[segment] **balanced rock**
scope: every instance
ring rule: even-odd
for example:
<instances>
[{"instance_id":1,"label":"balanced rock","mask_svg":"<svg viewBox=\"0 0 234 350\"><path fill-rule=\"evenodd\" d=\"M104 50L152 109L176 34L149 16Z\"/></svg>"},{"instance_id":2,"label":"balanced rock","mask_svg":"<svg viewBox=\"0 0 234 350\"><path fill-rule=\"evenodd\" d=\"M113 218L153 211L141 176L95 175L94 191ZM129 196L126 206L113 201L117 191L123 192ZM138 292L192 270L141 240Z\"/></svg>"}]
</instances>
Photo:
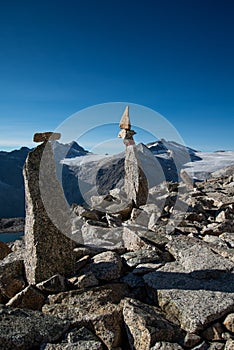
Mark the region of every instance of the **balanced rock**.
<instances>
[{"instance_id":1,"label":"balanced rock","mask_svg":"<svg viewBox=\"0 0 234 350\"><path fill-rule=\"evenodd\" d=\"M61 138L61 134L59 133L48 132L45 132L41 133L35 133L33 139L33 141L39 143L39 142L43 142L59 140Z\"/></svg>"},{"instance_id":2,"label":"balanced rock","mask_svg":"<svg viewBox=\"0 0 234 350\"><path fill-rule=\"evenodd\" d=\"M129 200L133 200L133 201L137 207L146 204L148 196L148 184L147 179L141 166L140 160L138 156L136 147L135 145L131 145L126 148L125 163L125 181L124 185L125 191Z\"/></svg>"},{"instance_id":3,"label":"balanced rock","mask_svg":"<svg viewBox=\"0 0 234 350\"><path fill-rule=\"evenodd\" d=\"M67 203L66 203L62 189L56 175L54 157L51 143L47 142L40 145L28 154L24 168L24 173L26 200L25 251L25 262L26 276L29 284L35 284L45 280L58 273L65 275L73 272L74 268L74 255L73 257L74 242L68 237L71 233L71 229L70 216Z\"/></svg>"}]
</instances>

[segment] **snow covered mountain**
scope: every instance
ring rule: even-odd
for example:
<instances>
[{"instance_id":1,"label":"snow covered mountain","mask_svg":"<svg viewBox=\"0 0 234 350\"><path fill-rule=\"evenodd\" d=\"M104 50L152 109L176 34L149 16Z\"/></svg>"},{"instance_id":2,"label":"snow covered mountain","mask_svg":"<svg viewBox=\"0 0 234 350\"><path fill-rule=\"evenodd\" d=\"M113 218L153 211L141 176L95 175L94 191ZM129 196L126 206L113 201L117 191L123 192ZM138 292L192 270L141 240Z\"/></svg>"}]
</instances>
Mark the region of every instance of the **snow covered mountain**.
<instances>
[{"instance_id":1,"label":"snow covered mountain","mask_svg":"<svg viewBox=\"0 0 234 350\"><path fill-rule=\"evenodd\" d=\"M88 152L75 142L68 144L62 144L56 141L53 145L56 163L57 173L61 175L61 183L67 200L69 204L76 203L82 203L86 193L95 194L104 194L116 187L121 188L123 184L124 172L124 152L116 155L96 155ZM181 169L185 169L191 177L203 180L211 176L214 172L223 171L222 169L234 165L234 152L216 152L208 153L200 152L172 141L161 140L145 145L140 144L137 145L140 160L143 168L146 173L150 187L151 187L165 180L170 181L178 181L178 175ZM24 216L24 189L22 171L25 160L30 149L23 147L19 150L8 152L0 152L0 217L11 217ZM228 171L233 173L233 166Z\"/></svg>"}]
</instances>

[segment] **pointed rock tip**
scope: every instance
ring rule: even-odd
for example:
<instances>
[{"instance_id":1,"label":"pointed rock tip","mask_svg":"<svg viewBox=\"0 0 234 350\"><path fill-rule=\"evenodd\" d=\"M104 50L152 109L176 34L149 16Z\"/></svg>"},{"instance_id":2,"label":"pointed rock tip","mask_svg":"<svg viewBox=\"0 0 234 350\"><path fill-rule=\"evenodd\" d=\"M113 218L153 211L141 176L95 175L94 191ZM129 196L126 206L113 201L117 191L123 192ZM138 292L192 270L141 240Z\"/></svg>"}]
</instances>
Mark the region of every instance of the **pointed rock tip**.
<instances>
[{"instance_id":1,"label":"pointed rock tip","mask_svg":"<svg viewBox=\"0 0 234 350\"><path fill-rule=\"evenodd\" d=\"M45 142L55 140L59 140L61 138L61 134L60 133L48 132L44 132L42 133L35 133L33 139L34 142Z\"/></svg>"},{"instance_id":2,"label":"pointed rock tip","mask_svg":"<svg viewBox=\"0 0 234 350\"><path fill-rule=\"evenodd\" d=\"M131 125L129 115L129 106L126 106L125 110L120 121L120 124L119 125L121 129L123 129L130 130L131 129Z\"/></svg>"}]
</instances>

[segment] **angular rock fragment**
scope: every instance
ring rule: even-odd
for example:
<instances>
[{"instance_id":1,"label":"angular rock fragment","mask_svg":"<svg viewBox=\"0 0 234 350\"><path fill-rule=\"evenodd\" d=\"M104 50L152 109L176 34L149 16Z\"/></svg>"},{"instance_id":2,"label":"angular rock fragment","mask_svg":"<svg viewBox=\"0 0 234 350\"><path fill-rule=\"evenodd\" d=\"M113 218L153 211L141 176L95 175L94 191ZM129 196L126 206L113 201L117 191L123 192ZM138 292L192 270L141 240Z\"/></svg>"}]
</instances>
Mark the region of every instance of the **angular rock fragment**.
<instances>
[{"instance_id":1,"label":"angular rock fragment","mask_svg":"<svg viewBox=\"0 0 234 350\"><path fill-rule=\"evenodd\" d=\"M1 349L8 350L27 350L39 346L43 343L56 341L69 329L69 322L49 315L45 315L38 311L16 309L16 308L0 306L0 343Z\"/></svg>"},{"instance_id":2,"label":"angular rock fragment","mask_svg":"<svg viewBox=\"0 0 234 350\"><path fill-rule=\"evenodd\" d=\"M0 261L0 290L1 294L7 298L11 298L20 291L24 288L25 284L24 277L23 279L24 273L24 267L22 253L18 254L15 252L8 254L4 259Z\"/></svg>"},{"instance_id":3,"label":"angular rock fragment","mask_svg":"<svg viewBox=\"0 0 234 350\"><path fill-rule=\"evenodd\" d=\"M59 274L57 274L46 280L37 284L36 287L43 292L45 292L51 294L62 292L67 290L68 286L67 281L65 277Z\"/></svg>"},{"instance_id":4,"label":"angular rock fragment","mask_svg":"<svg viewBox=\"0 0 234 350\"><path fill-rule=\"evenodd\" d=\"M86 328L82 326L79 330L75 329L68 333L66 340L64 340L62 344L47 344L44 349L45 350L103 350L103 348L102 344L98 338Z\"/></svg>"},{"instance_id":5,"label":"angular rock fragment","mask_svg":"<svg viewBox=\"0 0 234 350\"><path fill-rule=\"evenodd\" d=\"M166 313L168 318L175 323L179 323L184 330L191 333L195 333L208 327L212 323L234 310L234 274L229 274L222 279L201 280L192 278L177 262L171 262L154 272L144 275L144 280L150 297L154 299Z\"/></svg>"},{"instance_id":6,"label":"angular rock fragment","mask_svg":"<svg viewBox=\"0 0 234 350\"><path fill-rule=\"evenodd\" d=\"M96 278L100 280L110 281L111 280L118 279L121 275L122 263L121 259L117 253L111 251L107 251L94 256L92 259L92 262L89 267L90 271L92 271Z\"/></svg>"},{"instance_id":7,"label":"angular rock fragment","mask_svg":"<svg viewBox=\"0 0 234 350\"><path fill-rule=\"evenodd\" d=\"M5 243L0 241L0 260L3 260L6 256L12 252L12 251Z\"/></svg>"},{"instance_id":8,"label":"angular rock fragment","mask_svg":"<svg viewBox=\"0 0 234 350\"><path fill-rule=\"evenodd\" d=\"M20 292L13 297L7 304L7 306L35 310L41 310L42 307L45 302L45 296L38 290L32 286L30 285Z\"/></svg>"},{"instance_id":9,"label":"angular rock fragment","mask_svg":"<svg viewBox=\"0 0 234 350\"><path fill-rule=\"evenodd\" d=\"M234 313L232 313L228 315L225 319L223 323L227 330L233 333L234 333Z\"/></svg>"},{"instance_id":10,"label":"angular rock fragment","mask_svg":"<svg viewBox=\"0 0 234 350\"><path fill-rule=\"evenodd\" d=\"M162 263L163 261L160 255L159 254L158 250L153 250L141 249L134 252L131 252L123 254L122 257L128 266L133 267L134 267L140 264L145 263L151 262L158 263Z\"/></svg>"},{"instance_id":11,"label":"angular rock fragment","mask_svg":"<svg viewBox=\"0 0 234 350\"><path fill-rule=\"evenodd\" d=\"M155 307L144 304L136 300L132 299L125 299L124 303L123 312L124 320L126 328L131 349L136 349L141 350L150 349L156 342L161 341L168 341L175 342L180 340L183 338L183 334L178 326L174 325L165 319L160 311Z\"/></svg>"},{"instance_id":12,"label":"angular rock fragment","mask_svg":"<svg viewBox=\"0 0 234 350\"><path fill-rule=\"evenodd\" d=\"M208 246L201 241L197 239L184 237L180 237L180 239L174 237L167 245L167 247L170 252L175 258L184 268L187 272L191 274L193 277L202 279L205 278L217 278L221 275L226 273L230 271L234 268L234 263L224 258L219 255L214 253Z\"/></svg>"},{"instance_id":13,"label":"angular rock fragment","mask_svg":"<svg viewBox=\"0 0 234 350\"><path fill-rule=\"evenodd\" d=\"M49 305L44 305L43 310L46 314L51 314L59 316L60 318L69 320L73 326L80 327L84 326L91 330L94 330L96 335L100 338L107 347L109 349L120 346L122 339L122 309L120 303L121 299L128 295L129 290L125 284L112 284L87 290L78 290L57 294L58 295L49 296Z\"/></svg>"},{"instance_id":14,"label":"angular rock fragment","mask_svg":"<svg viewBox=\"0 0 234 350\"><path fill-rule=\"evenodd\" d=\"M162 342L157 342L154 346L149 349L152 350L183 350L183 349L180 345L176 343Z\"/></svg>"},{"instance_id":15,"label":"angular rock fragment","mask_svg":"<svg viewBox=\"0 0 234 350\"><path fill-rule=\"evenodd\" d=\"M75 288L79 288L81 289L91 287L98 286L99 282L95 276L93 272L89 271L88 272L83 274L79 276L73 277L69 279L69 282L72 283Z\"/></svg>"}]
</instances>

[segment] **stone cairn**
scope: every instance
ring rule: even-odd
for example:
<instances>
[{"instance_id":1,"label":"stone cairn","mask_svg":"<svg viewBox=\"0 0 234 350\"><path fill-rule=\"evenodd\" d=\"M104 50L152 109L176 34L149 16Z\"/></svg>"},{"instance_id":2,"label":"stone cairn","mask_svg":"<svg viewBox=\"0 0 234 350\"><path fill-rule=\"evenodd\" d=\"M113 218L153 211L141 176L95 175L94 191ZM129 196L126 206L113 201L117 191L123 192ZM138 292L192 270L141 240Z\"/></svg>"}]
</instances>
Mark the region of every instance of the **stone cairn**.
<instances>
[{"instance_id":1,"label":"stone cairn","mask_svg":"<svg viewBox=\"0 0 234 350\"><path fill-rule=\"evenodd\" d=\"M131 130L131 126L129 114L129 106L127 106L123 114L119 125L121 130L118 135L118 137L122 138L124 143L126 147L125 158L125 165L124 163L125 172L124 189L127 195L128 199L132 200L134 205L137 207L146 204L148 196L148 184L147 179L142 168L140 160L137 153L137 149L133 137L137 133L133 130Z\"/></svg>"},{"instance_id":2,"label":"stone cairn","mask_svg":"<svg viewBox=\"0 0 234 350\"><path fill-rule=\"evenodd\" d=\"M62 274L71 273L74 268L74 261L72 255L74 245L72 240L68 237L71 232L71 227L68 208L62 189L56 175L54 156L51 141L57 140L62 136L58 133L47 132L43 133L36 133L34 136L34 142L43 142L28 154L24 168L24 175L26 199L26 213L25 236L25 267L28 283L35 284L44 280L58 273ZM58 228L62 228L63 232ZM56 218L58 222L53 219Z\"/></svg>"}]
</instances>

